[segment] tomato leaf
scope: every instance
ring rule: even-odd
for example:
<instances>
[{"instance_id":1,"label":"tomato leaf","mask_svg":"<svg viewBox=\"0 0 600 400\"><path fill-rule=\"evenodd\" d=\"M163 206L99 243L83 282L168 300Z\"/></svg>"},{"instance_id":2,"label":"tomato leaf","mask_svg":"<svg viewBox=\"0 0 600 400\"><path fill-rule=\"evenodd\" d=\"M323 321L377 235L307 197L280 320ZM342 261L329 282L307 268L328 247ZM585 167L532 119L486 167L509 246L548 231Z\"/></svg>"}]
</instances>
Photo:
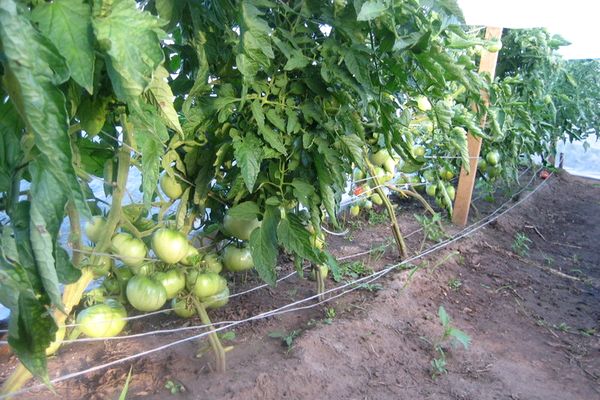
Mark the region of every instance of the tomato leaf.
<instances>
[{"instance_id":1,"label":"tomato leaf","mask_svg":"<svg viewBox=\"0 0 600 400\"><path fill-rule=\"evenodd\" d=\"M259 129L263 129L265 121L265 116L262 110L262 106L260 101L257 99L258 100L254 100L251 104L251 108L252 114L256 122Z\"/></svg>"},{"instance_id":2,"label":"tomato leaf","mask_svg":"<svg viewBox=\"0 0 600 400\"><path fill-rule=\"evenodd\" d=\"M277 245L277 228L279 220L278 209L274 207L268 207L265 211L261 227L254 229L251 234L249 243L255 267L261 279L273 287L276 283L277 274L275 270L278 252Z\"/></svg>"},{"instance_id":3,"label":"tomato leaf","mask_svg":"<svg viewBox=\"0 0 600 400\"><path fill-rule=\"evenodd\" d=\"M147 96L150 102L156 106L166 126L174 130L183 137L182 128L180 124L178 115L173 105L173 93L167 81L169 74L167 70L163 66L159 66L154 75L149 87Z\"/></svg>"},{"instance_id":4,"label":"tomato leaf","mask_svg":"<svg viewBox=\"0 0 600 400\"><path fill-rule=\"evenodd\" d=\"M91 9L89 5L80 0L56 0L50 3L43 3L34 8L30 17L37 24L40 30L56 47L58 51L65 59L74 80L92 95L93 89L93 81L95 60L94 41L91 22Z\"/></svg>"},{"instance_id":5,"label":"tomato leaf","mask_svg":"<svg viewBox=\"0 0 600 400\"><path fill-rule=\"evenodd\" d=\"M281 140L280 135L268 126L266 125L261 129L259 130L262 136L269 145L283 155L287 155L286 147Z\"/></svg>"},{"instance_id":6,"label":"tomato leaf","mask_svg":"<svg viewBox=\"0 0 600 400\"><path fill-rule=\"evenodd\" d=\"M286 123L284 119L283 119L275 109L269 109L266 114L267 119L278 129L283 132L285 132L286 128ZM277 149L275 146L274 147Z\"/></svg>"},{"instance_id":7,"label":"tomato leaf","mask_svg":"<svg viewBox=\"0 0 600 400\"><path fill-rule=\"evenodd\" d=\"M296 254L302 258L307 259L315 263L319 263L318 254L311 244L310 238L310 234L304 226L298 216L294 214L288 214L286 218L280 221L277 227L277 238L280 244L287 250Z\"/></svg>"},{"instance_id":8,"label":"tomato leaf","mask_svg":"<svg viewBox=\"0 0 600 400\"><path fill-rule=\"evenodd\" d=\"M164 60L164 54L161 48L159 39L165 36L164 32L160 29L160 21L149 13L140 10L134 0L114 0L111 4L100 2L94 2L93 18L92 22L96 38L101 50L107 55L105 59L108 72L115 93L119 99L126 101L141 95L151 84L154 72Z\"/></svg>"},{"instance_id":9,"label":"tomato leaf","mask_svg":"<svg viewBox=\"0 0 600 400\"><path fill-rule=\"evenodd\" d=\"M260 214L260 211L257 204L252 201L246 201L235 206L229 209L227 212L228 215L235 218L247 219L251 219L255 217Z\"/></svg>"},{"instance_id":10,"label":"tomato leaf","mask_svg":"<svg viewBox=\"0 0 600 400\"><path fill-rule=\"evenodd\" d=\"M233 144L235 157L239 165L244 182L249 192L252 193L257 176L260 171L260 167L263 157L262 143L257 137L249 133L244 138L238 137L234 138Z\"/></svg>"},{"instance_id":11,"label":"tomato leaf","mask_svg":"<svg viewBox=\"0 0 600 400\"><path fill-rule=\"evenodd\" d=\"M357 16L357 21L369 21L381 16L385 13L388 7L385 1L381 0L368 0L362 4Z\"/></svg>"},{"instance_id":12,"label":"tomato leaf","mask_svg":"<svg viewBox=\"0 0 600 400\"><path fill-rule=\"evenodd\" d=\"M3 48L4 82L12 102L35 139L34 144L41 154L44 165L60 183L59 187L68 197L73 199L79 211L88 217L89 211L72 164L72 153L69 141L65 97L57 86L68 80L69 72L63 58L59 56L52 43L38 33L25 18L17 14L15 2L8 0L0 10L0 39Z\"/></svg>"}]
</instances>

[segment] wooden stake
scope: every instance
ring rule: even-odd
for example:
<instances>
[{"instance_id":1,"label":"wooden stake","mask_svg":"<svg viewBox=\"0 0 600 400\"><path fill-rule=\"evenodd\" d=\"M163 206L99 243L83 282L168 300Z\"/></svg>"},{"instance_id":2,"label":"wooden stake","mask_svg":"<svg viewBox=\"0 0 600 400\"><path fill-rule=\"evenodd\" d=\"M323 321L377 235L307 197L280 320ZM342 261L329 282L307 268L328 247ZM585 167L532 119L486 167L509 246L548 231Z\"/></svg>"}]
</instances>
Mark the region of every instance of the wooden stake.
<instances>
[{"instance_id":1,"label":"wooden stake","mask_svg":"<svg viewBox=\"0 0 600 400\"><path fill-rule=\"evenodd\" d=\"M460 226L466 226L468 218L471 200L476 176L478 160L481 147L481 138L477 138L468 132L468 146L470 161L470 171L461 168L453 214L453 223ZM498 55L498 52L491 53L483 49L481 55L479 73L488 73L494 79ZM500 39L502 32L502 28L498 27L487 27L485 36L486 40L496 39ZM485 104L489 105L489 93L482 91L482 97ZM481 120L481 125L484 126L486 121L486 115L484 114Z\"/></svg>"}]
</instances>

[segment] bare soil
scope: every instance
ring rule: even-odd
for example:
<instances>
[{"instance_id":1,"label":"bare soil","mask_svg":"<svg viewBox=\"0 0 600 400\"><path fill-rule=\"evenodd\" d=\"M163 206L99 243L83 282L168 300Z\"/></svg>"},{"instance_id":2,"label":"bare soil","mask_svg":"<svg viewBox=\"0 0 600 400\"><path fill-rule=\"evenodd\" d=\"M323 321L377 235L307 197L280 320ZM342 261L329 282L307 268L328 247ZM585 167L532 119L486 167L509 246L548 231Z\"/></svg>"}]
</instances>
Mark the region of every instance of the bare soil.
<instances>
[{"instance_id":1,"label":"bare soil","mask_svg":"<svg viewBox=\"0 0 600 400\"><path fill-rule=\"evenodd\" d=\"M514 197L508 189L496 194L496 202L476 201L471 223L488 215L506 201L505 210L521 198L525 200L488 225L405 268L392 271L367 290L362 289L314 307L236 326L234 339L224 342L234 348L228 352L228 370L224 375L211 371L214 362L210 351L198 358L199 347L206 346L206 341L190 341L153 354L57 384L54 390L61 399L117 399L130 367L134 370L128 398L163 399L171 395L163 386L170 380L186 389L171 398L192 399L418 399L600 399L600 182L561 173L543 181L535 177L531 187ZM153 335L135 340L106 341L65 345L49 363L52 377L100 364L197 334L194 330L170 334ZM210 315L214 321L244 319L314 294L314 282L294 277L276 286L232 299L229 306ZM327 237L331 251L338 256L350 255L391 242L388 224L373 225L354 223L350 235ZM183 321L169 314L130 322L127 333L199 325L199 320ZM469 334L472 340L468 349L452 345L450 340L440 341L443 331L437 313L441 305L452 318L451 325ZM386 253L356 258L375 271L399 261L392 245ZM412 215L421 211L416 204L398 201L403 232L410 233L420 228ZM413 254L433 244L418 231L407 239ZM14 369L15 357L0 352L0 381ZM439 344L446 354L446 372L434 370L431 361L440 356L433 345ZM232 293L258 284L254 276L236 277ZM18 398L43 399L55 397L47 389L36 389ZM279 338L272 338L274 332L294 336L289 347ZM527 248L514 241L518 234L525 235ZM282 275L292 268L282 259ZM456 236L458 228L449 226L446 233ZM544 182L532 196L529 191ZM327 280L328 288L340 284Z\"/></svg>"}]
</instances>

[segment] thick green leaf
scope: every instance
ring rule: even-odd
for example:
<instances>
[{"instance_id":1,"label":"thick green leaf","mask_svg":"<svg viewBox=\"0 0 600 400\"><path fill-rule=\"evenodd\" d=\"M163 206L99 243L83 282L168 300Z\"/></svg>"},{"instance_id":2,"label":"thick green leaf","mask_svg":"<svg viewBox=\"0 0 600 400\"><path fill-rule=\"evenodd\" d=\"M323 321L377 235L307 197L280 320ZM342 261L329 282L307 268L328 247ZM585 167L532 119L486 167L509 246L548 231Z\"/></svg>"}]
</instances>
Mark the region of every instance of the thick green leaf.
<instances>
[{"instance_id":1,"label":"thick green leaf","mask_svg":"<svg viewBox=\"0 0 600 400\"><path fill-rule=\"evenodd\" d=\"M21 148L20 139L23 125L12 103L7 101L6 103L0 103L0 192L8 192L12 182L12 172L24 155Z\"/></svg>"},{"instance_id":2,"label":"thick green leaf","mask_svg":"<svg viewBox=\"0 0 600 400\"><path fill-rule=\"evenodd\" d=\"M363 149L364 143L356 134L351 134L340 137L343 144L347 153L351 156L353 161L359 168L364 169L364 153Z\"/></svg>"},{"instance_id":3,"label":"thick green leaf","mask_svg":"<svg viewBox=\"0 0 600 400\"><path fill-rule=\"evenodd\" d=\"M227 212L228 215L235 218L248 219L256 218L255 217L260 214L260 211L257 204L252 201L246 201L235 206L229 209Z\"/></svg>"},{"instance_id":4,"label":"thick green leaf","mask_svg":"<svg viewBox=\"0 0 600 400\"><path fill-rule=\"evenodd\" d=\"M285 132L286 128L286 122L281 116L275 109L269 109L266 114L267 119L278 129L282 132Z\"/></svg>"},{"instance_id":5,"label":"thick green leaf","mask_svg":"<svg viewBox=\"0 0 600 400\"><path fill-rule=\"evenodd\" d=\"M234 148L234 154L240 168L244 181L249 192L252 194L256 180L260 171L260 167L263 157L262 143L257 137L252 134L246 134L245 138L238 137L234 138L233 144Z\"/></svg>"},{"instance_id":6,"label":"thick green leaf","mask_svg":"<svg viewBox=\"0 0 600 400\"><path fill-rule=\"evenodd\" d=\"M257 99L258 100L254 100L251 104L251 111L259 129L263 129L265 121L265 116L263 110L262 112L262 107L261 102Z\"/></svg>"},{"instance_id":7,"label":"thick green leaf","mask_svg":"<svg viewBox=\"0 0 600 400\"><path fill-rule=\"evenodd\" d=\"M39 377L47 384L49 380L48 377L45 350L54 338L57 327L53 319L44 306L33 294L26 292L21 292L19 297L17 310L10 310L16 314L11 317L8 340L9 344L25 367L33 374Z\"/></svg>"},{"instance_id":8,"label":"thick green leaf","mask_svg":"<svg viewBox=\"0 0 600 400\"><path fill-rule=\"evenodd\" d=\"M287 151L285 146L282 141L280 135L268 126L266 125L261 129L259 131L262 136L269 145L283 155L287 155Z\"/></svg>"},{"instance_id":9,"label":"thick green leaf","mask_svg":"<svg viewBox=\"0 0 600 400\"><path fill-rule=\"evenodd\" d=\"M318 255L311 244L310 238L310 234L298 216L294 214L288 214L286 218L280 221L277 227L277 238L279 243L287 250L296 254L302 258L307 259L318 264L320 261Z\"/></svg>"},{"instance_id":10,"label":"thick green leaf","mask_svg":"<svg viewBox=\"0 0 600 400\"><path fill-rule=\"evenodd\" d=\"M297 178L292 181L292 185L294 189L294 195L299 202L303 205L307 207L312 204L312 199L315 193L315 189L313 185L303 181Z\"/></svg>"},{"instance_id":11,"label":"thick green leaf","mask_svg":"<svg viewBox=\"0 0 600 400\"><path fill-rule=\"evenodd\" d=\"M60 183L59 187L69 198L73 198L79 210L86 216L89 212L81 188L77 180L72 163L72 154L68 134L68 117L66 112L64 95L56 85L64 82L68 77L68 70L62 58L58 56L51 43L37 32L26 19L18 15L13 1L7 0L0 5L0 39L4 55L3 62L5 70L4 83L8 91L10 98L35 139L35 145L40 153L40 160Z\"/></svg>"},{"instance_id":12,"label":"thick green leaf","mask_svg":"<svg viewBox=\"0 0 600 400\"><path fill-rule=\"evenodd\" d=\"M369 21L378 17L379 17L385 13L388 7L384 0L368 0L362 4L361 8L357 16L357 21Z\"/></svg>"},{"instance_id":13,"label":"thick green leaf","mask_svg":"<svg viewBox=\"0 0 600 400\"><path fill-rule=\"evenodd\" d=\"M260 228L255 229L251 234L249 243L255 268L262 280L273 286L275 285L277 276L275 270L278 252L277 245L277 228L279 220L278 213L278 209L274 207L268 207L265 211L264 217Z\"/></svg>"},{"instance_id":14,"label":"thick green leaf","mask_svg":"<svg viewBox=\"0 0 600 400\"><path fill-rule=\"evenodd\" d=\"M114 91L118 98L126 101L141 95L151 84L155 70L164 62L164 54L161 48L159 39L165 36L164 32L160 29L160 21L149 13L140 10L134 0L114 0L108 7L105 2L98 1L94 2L93 28L98 42L101 49L107 56L105 60Z\"/></svg>"},{"instance_id":15,"label":"thick green leaf","mask_svg":"<svg viewBox=\"0 0 600 400\"><path fill-rule=\"evenodd\" d=\"M43 3L33 9L31 16L32 20L37 24L41 32L55 45L59 52L65 59L74 80L91 94L93 90L93 82L95 59L95 54L93 44L93 35L91 21L91 9L88 3L79 0L55 0L50 3Z\"/></svg>"},{"instance_id":16,"label":"thick green leaf","mask_svg":"<svg viewBox=\"0 0 600 400\"><path fill-rule=\"evenodd\" d=\"M174 96L167 81L169 74L167 70L163 66L159 66L155 73L152 81L148 89L148 97L151 103L157 107L160 115L166 126L172 129L181 135L183 135L183 131L179 121L179 117L174 107L173 102Z\"/></svg>"}]
</instances>

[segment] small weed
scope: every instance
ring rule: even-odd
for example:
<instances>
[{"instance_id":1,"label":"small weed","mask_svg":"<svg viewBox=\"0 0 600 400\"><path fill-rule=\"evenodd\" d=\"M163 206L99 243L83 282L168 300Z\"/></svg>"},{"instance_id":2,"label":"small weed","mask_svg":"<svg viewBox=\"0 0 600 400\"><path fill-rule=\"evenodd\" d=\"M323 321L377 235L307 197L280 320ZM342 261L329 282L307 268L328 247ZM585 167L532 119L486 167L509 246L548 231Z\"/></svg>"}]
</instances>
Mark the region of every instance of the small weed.
<instances>
[{"instance_id":1,"label":"small weed","mask_svg":"<svg viewBox=\"0 0 600 400\"><path fill-rule=\"evenodd\" d=\"M130 367L130 369L126 379L125 384L122 390L118 399L119 400L126 400L128 391L129 391L129 385L131 380L132 374L132 367Z\"/></svg>"},{"instance_id":2,"label":"small weed","mask_svg":"<svg viewBox=\"0 0 600 400\"><path fill-rule=\"evenodd\" d=\"M325 309L325 317L323 321L323 323L328 324L328 325L332 323L336 316L337 315L336 312L335 308L331 307Z\"/></svg>"},{"instance_id":3,"label":"small weed","mask_svg":"<svg viewBox=\"0 0 600 400\"><path fill-rule=\"evenodd\" d=\"M268 334L269 337L279 339L282 341L282 345L286 345L288 351L292 349L294 340L301 334L301 330L293 330L289 332L281 331L275 331Z\"/></svg>"},{"instance_id":4,"label":"small weed","mask_svg":"<svg viewBox=\"0 0 600 400\"><path fill-rule=\"evenodd\" d=\"M367 221L369 225L378 225L386 222L390 219L389 218L388 214L385 212L379 212L374 209L368 209Z\"/></svg>"},{"instance_id":5,"label":"small weed","mask_svg":"<svg viewBox=\"0 0 600 400\"><path fill-rule=\"evenodd\" d=\"M561 332L569 332L571 329L571 327L567 324L563 322L558 325L553 325L552 328Z\"/></svg>"},{"instance_id":6,"label":"small weed","mask_svg":"<svg viewBox=\"0 0 600 400\"><path fill-rule=\"evenodd\" d=\"M448 285L450 288L451 289L455 291L458 291L462 285L462 281L460 279L456 278L453 278L449 280Z\"/></svg>"},{"instance_id":7,"label":"small weed","mask_svg":"<svg viewBox=\"0 0 600 400\"><path fill-rule=\"evenodd\" d=\"M434 350L436 353L436 357L431 361L432 371L432 379L435 379L439 376L447 372L446 366L447 366L446 352L444 350L444 345L450 344L452 346L461 345L467 350L471 342L471 337L461 330L452 325L450 317L443 306L440 306L438 310L438 317L443 329L443 333L433 344Z\"/></svg>"},{"instance_id":8,"label":"small weed","mask_svg":"<svg viewBox=\"0 0 600 400\"><path fill-rule=\"evenodd\" d=\"M531 244L532 240L528 238L525 234L521 232L517 232L514 238L512 245L512 250L517 254L522 257L527 256L530 249L529 244Z\"/></svg>"},{"instance_id":9,"label":"small weed","mask_svg":"<svg viewBox=\"0 0 600 400\"><path fill-rule=\"evenodd\" d=\"M383 287L381 284L377 283L362 283L364 284L360 284L359 287L360 289L365 290L369 292L376 292L383 289Z\"/></svg>"},{"instance_id":10,"label":"small weed","mask_svg":"<svg viewBox=\"0 0 600 400\"><path fill-rule=\"evenodd\" d=\"M587 336L595 336L597 332L598 331L594 328L580 328L579 331L582 335Z\"/></svg>"},{"instance_id":11,"label":"small weed","mask_svg":"<svg viewBox=\"0 0 600 400\"><path fill-rule=\"evenodd\" d=\"M180 383L172 379L168 379L165 384L165 388L169 391L171 395L175 395L179 393L182 393L186 391L184 386Z\"/></svg>"},{"instance_id":12,"label":"small weed","mask_svg":"<svg viewBox=\"0 0 600 400\"><path fill-rule=\"evenodd\" d=\"M555 260L552 256L551 256L546 255L545 257L544 255L544 264L550 266L554 264Z\"/></svg>"},{"instance_id":13,"label":"small weed","mask_svg":"<svg viewBox=\"0 0 600 400\"><path fill-rule=\"evenodd\" d=\"M373 270L369 267L362 261L354 261L352 262L342 263L340 266L341 274L344 278L354 280L358 278L372 274Z\"/></svg>"},{"instance_id":14,"label":"small weed","mask_svg":"<svg viewBox=\"0 0 600 400\"><path fill-rule=\"evenodd\" d=\"M447 237L447 235L441 227L440 224L441 218L441 214L437 213L430 217L426 215L421 215L415 214L414 216L417 221L420 225L424 232L424 236L421 245L421 250L424 248L426 240L430 240L434 242L439 242Z\"/></svg>"}]
</instances>

